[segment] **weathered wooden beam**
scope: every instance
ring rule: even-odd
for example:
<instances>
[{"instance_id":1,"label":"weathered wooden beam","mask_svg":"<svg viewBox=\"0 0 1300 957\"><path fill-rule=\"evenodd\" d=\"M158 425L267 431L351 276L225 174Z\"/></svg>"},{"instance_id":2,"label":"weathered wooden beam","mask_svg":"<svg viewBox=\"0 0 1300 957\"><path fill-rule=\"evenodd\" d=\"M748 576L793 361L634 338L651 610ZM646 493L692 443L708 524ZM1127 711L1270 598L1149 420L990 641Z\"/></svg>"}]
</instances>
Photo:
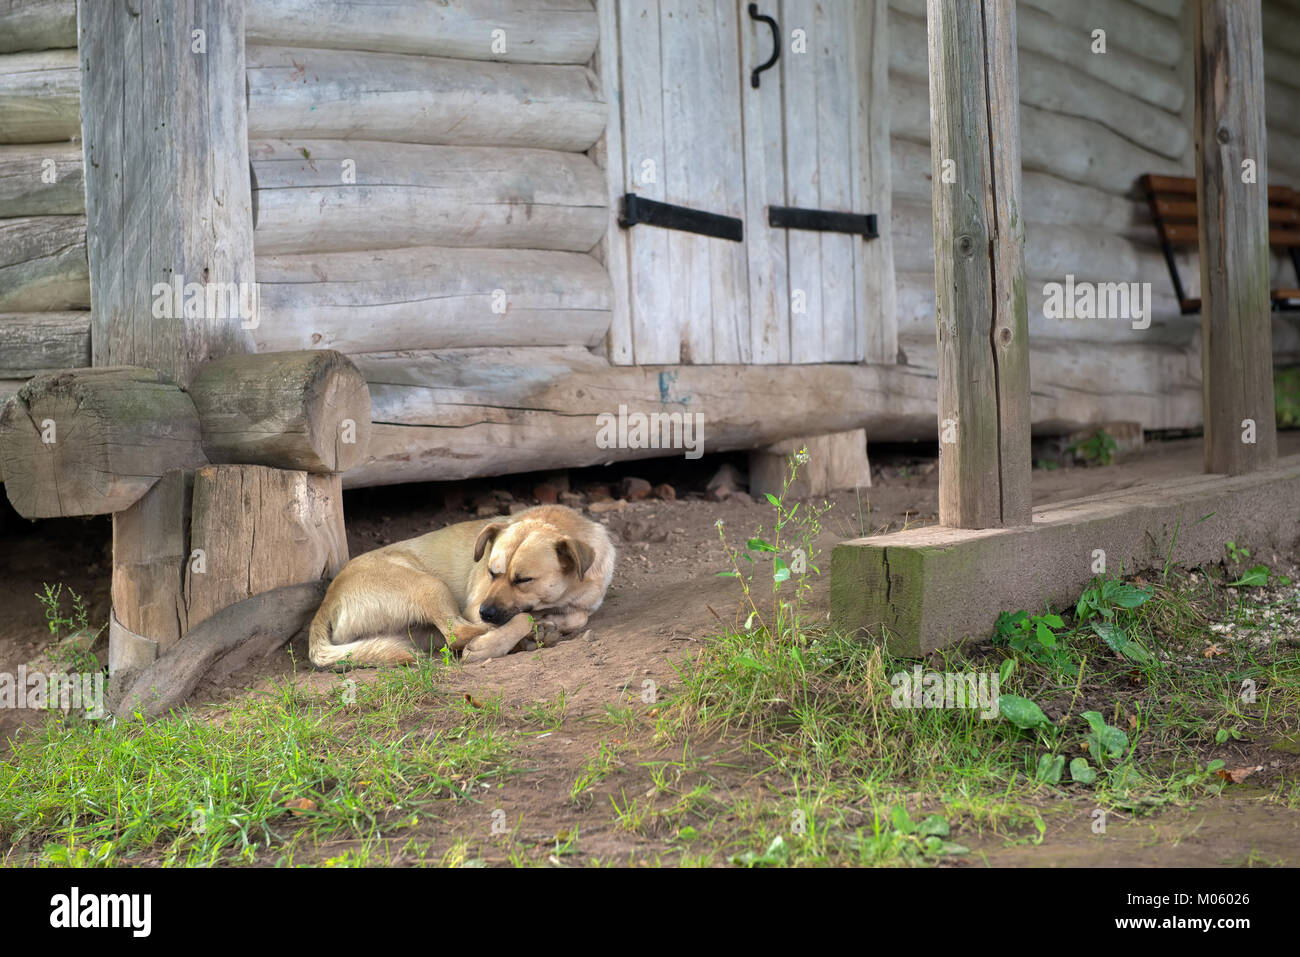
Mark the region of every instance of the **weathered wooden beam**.
<instances>
[{"instance_id":1,"label":"weathered wooden beam","mask_svg":"<svg viewBox=\"0 0 1300 957\"><path fill-rule=\"evenodd\" d=\"M41 312L18 314L0 314L0 379L27 379L42 372L86 367L90 365L90 314L86 312Z\"/></svg>"},{"instance_id":2,"label":"weathered wooden beam","mask_svg":"<svg viewBox=\"0 0 1300 957\"><path fill-rule=\"evenodd\" d=\"M0 54L0 144L58 142L76 138L79 128L78 112L80 103L77 53L71 50L53 50L41 52Z\"/></svg>"},{"instance_id":3,"label":"weathered wooden beam","mask_svg":"<svg viewBox=\"0 0 1300 957\"><path fill-rule=\"evenodd\" d=\"M1291 456L1264 470L1235 477L1195 475L1035 508L1032 526L977 530L931 526L852 540L835 546L831 560L830 617L836 628L850 634L861 629L883 641L891 654L919 657L967 638L987 640L1000 614L1010 609L1070 608L1097 575L1098 559L1103 557L1108 574L1132 574L1176 564L1193 567L1222 559L1225 541L1236 541L1264 553L1290 554L1300 542L1300 456Z\"/></svg>"},{"instance_id":4,"label":"weathered wooden beam","mask_svg":"<svg viewBox=\"0 0 1300 957\"><path fill-rule=\"evenodd\" d=\"M251 142L257 213L256 240L258 255L376 249L416 245L499 247L587 252L601 239L607 214L608 200L601 171L587 156L577 153L521 148L463 147L334 140L291 140Z\"/></svg>"},{"instance_id":5,"label":"weathered wooden beam","mask_svg":"<svg viewBox=\"0 0 1300 957\"><path fill-rule=\"evenodd\" d=\"M90 306L91 294L87 264L86 219L80 216L36 216L0 220L0 312L11 313L85 309Z\"/></svg>"},{"instance_id":6,"label":"weathered wooden beam","mask_svg":"<svg viewBox=\"0 0 1300 957\"><path fill-rule=\"evenodd\" d=\"M0 146L0 218L54 215L76 215L84 217L85 209L84 185L82 178L82 156L79 144L48 143L35 145L22 144Z\"/></svg>"},{"instance_id":7,"label":"weathered wooden beam","mask_svg":"<svg viewBox=\"0 0 1300 957\"><path fill-rule=\"evenodd\" d=\"M255 464L320 473L344 472L364 459L370 437L371 407L367 384L354 365L342 354L329 350L225 356L201 367L189 390L199 417L203 445L210 462Z\"/></svg>"},{"instance_id":8,"label":"weathered wooden beam","mask_svg":"<svg viewBox=\"0 0 1300 957\"><path fill-rule=\"evenodd\" d=\"M1200 229L1205 467L1208 472L1238 474L1270 465L1277 460L1271 347L1266 135L1264 113L1262 34L1259 0L1199 0L1195 20L1197 198Z\"/></svg>"},{"instance_id":9,"label":"weathered wooden beam","mask_svg":"<svg viewBox=\"0 0 1300 957\"><path fill-rule=\"evenodd\" d=\"M940 522L946 526L972 528L1023 525L1031 519L1029 361L1020 170L1018 86L1014 0L930 0L927 5L930 66L936 297L939 360Z\"/></svg>"},{"instance_id":10,"label":"weathered wooden beam","mask_svg":"<svg viewBox=\"0 0 1300 957\"><path fill-rule=\"evenodd\" d=\"M76 0L5 0L0 5L0 53L71 48L76 47Z\"/></svg>"},{"instance_id":11,"label":"weathered wooden beam","mask_svg":"<svg viewBox=\"0 0 1300 957\"><path fill-rule=\"evenodd\" d=\"M335 576L349 560L339 475L319 475L255 466L224 465L201 468L195 472L190 530L191 558L186 566L184 595L190 630L228 606L256 594L284 586Z\"/></svg>"},{"instance_id":12,"label":"weathered wooden beam","mask_svg":"<svg viewBox=\"0 0 1300 957\"><path fill-rule=\"evenodd\" d=\"M0 453L6 493L15 510L28 519L115 513L131 507L169 469L188 468L206 463L200 440L199 421L191 399L159 372L134 367L107 367L42 374L29 381L0 412Z\"/></svg>"},{"instance_id":13,"label":"weathered wooden beam","mask_svg":"<svg viewBox=\"0 0 1300 957\"><path fill-rule=\"evenodd\" d=\"M329 48L524 63L585 64L595 51L598 33L596 11L589 3L570 0L477 0L437 3L415 2L398 3L349 0L252 0L248 12L248 41L254 43L315 48Z\"/></svg>"},{"instance_id":14,"label":"weathered wooden beam","mask_svg":"<svg viewBox=\"0 0 1300 957\"><path fill-rule=\"evenodd\" d=\"M497 63L436 57L281 47L250 46L248 53L248 129L253 138L358 139L464 146L531 147L572 151L588 150L604 132L607 114L587 67Z\"/></svg>"},{"instance_id":15,"label":"weathered wooden beam","mask_svg":"<svg viewBox=\"0 0 1300 957\"><path fill-rule=\"evenodd\" d=\"M409 350L495 346L598 345L611 325L613 291L608 270L587 254L538 250L415 247L404 249L257 257L260 323L252 333L259 352L331 347L345 353L382 352L398 345Z\"/></svg>"},{"instance_id":16,"label":"weathered wooden beam","mask_svg":"<svg viewBox=\"0 0 1300 957\"><path fill-rule=\"evenodd\" d=\"M247 324L256 320L243 315L230 291L246 290L251 303L254 291L251 193L247 147L243 0L200 0L179 4L164 0L139 0L138 4L78 1L82 104L81 127L86 160L86 186L95 365L133 364L161 370L185 386L196 368L211 357L248 350ZM184 295L167 293L173 283Z\"/></svg>"}]
</instances>

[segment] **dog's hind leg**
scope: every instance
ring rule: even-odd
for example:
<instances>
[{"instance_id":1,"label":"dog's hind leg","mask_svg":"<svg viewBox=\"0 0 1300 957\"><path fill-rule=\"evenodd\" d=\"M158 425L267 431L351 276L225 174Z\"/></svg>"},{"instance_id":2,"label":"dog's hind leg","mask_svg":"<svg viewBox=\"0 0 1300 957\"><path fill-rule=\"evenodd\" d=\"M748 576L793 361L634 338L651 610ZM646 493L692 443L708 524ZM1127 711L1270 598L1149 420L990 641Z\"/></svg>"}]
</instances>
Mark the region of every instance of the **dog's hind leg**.
<instances>
[{"instance_id":1,"label":"dog's hind leg","mask_svg":"<svg viewBox=\"0 0 1300 957\"><path fill-rule=\"evenodd\" d=\"M363 587L358 587L346 570L332 583L312 624L310 634L310 659L319 667L329 667L345 661L359 666L413 663L416 659L416 650L408 636L412 629L435 627L445 635L450 631L459 638L464 634L475 637L488 627L471 623L463 618L454 596L445 583L432 575L399 565L385 566L381 580L368 576Z\"/></svg>"}]
</instances>

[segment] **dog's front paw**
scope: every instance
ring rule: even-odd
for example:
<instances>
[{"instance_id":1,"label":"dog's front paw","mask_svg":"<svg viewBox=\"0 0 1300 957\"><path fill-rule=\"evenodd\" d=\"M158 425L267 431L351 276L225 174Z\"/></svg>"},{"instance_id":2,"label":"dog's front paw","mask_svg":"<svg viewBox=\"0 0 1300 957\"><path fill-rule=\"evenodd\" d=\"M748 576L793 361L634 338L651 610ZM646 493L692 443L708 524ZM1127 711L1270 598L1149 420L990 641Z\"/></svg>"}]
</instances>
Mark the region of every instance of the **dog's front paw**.
<instances>
[{"instance_id":1,"label":"dog's front paw","mask_svg":"<svg viewBox=\"0 0 1300 957\"><path fill-rule=\"evenodd\" d=\"M538 646L543 647L548 647L557 643L563 633L558 623L547 619L541 619L536 622L534 628L534 637Z\"/></svg>"}]
</instances>

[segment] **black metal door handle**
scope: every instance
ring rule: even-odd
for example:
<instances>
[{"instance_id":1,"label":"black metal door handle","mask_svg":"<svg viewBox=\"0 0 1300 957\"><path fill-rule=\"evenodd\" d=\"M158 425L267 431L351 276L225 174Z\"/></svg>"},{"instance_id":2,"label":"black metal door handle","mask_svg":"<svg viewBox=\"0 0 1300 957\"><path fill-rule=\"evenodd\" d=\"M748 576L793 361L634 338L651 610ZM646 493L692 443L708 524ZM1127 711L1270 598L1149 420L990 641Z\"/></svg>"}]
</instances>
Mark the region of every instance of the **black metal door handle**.
<instances>
[{"instance_id":1,"label":"black metal door handle","mask_svg":"<svg viewBox=\"0 0 1300 957\"><path fill-rule=\"evenodd\" d=\"M771 57L752 71L751 78L751 84L753 88L760 88L760 74L774 65L779 58L780 50L780 33L778 25L774 18L759 13L757 4L751 2L748 6L748 13L751 19L765 23L771 28L773 40L773 51Z\"/></svg>"}]
</instances>

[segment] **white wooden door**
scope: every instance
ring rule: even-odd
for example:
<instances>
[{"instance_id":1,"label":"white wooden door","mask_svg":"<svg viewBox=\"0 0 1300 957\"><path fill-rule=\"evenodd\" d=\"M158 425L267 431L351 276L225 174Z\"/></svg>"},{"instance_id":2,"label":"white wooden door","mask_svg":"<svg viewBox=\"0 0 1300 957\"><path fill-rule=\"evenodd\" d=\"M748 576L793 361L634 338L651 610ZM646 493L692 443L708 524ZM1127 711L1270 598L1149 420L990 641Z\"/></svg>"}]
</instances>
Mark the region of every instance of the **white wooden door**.
<instances>
[{"instance_id":1,"label":"white wooden door","mask_svg":"<svg viewBox=\"0 0 1300 957\"><path fill-rule=\"evenodd\" d=\"M888 128L882 121L886 64L879 29L886 0L758 0L758 12L777 21L781 56L752 86L752 71L773 54L773 28L748 14L749 1L619 0L616 21L618 82L605 88L619 99L624 192L743 220L743 244L649 225L632 226L610 240L626 242L628 321L614 321L609 350L614 363L793 363L894 361L893 275L888 243L851 234L771 227L768 220L771 205L851 213L876 213L881 230L888 227Z\"/></svg>"}]
</instances>

